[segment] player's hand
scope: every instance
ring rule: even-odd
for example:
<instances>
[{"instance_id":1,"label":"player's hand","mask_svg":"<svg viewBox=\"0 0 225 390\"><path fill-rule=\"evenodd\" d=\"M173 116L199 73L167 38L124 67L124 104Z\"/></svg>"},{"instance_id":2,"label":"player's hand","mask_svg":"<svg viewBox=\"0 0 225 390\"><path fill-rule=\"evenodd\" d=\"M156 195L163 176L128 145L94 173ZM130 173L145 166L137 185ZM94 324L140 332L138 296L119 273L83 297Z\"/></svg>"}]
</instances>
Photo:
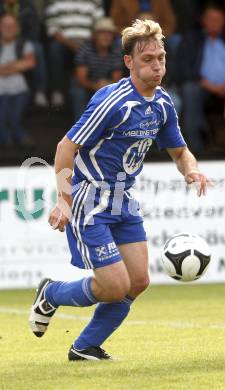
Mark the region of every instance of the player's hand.
<instances>
[{"instance_id":1,"label":"player's hand","mask_svg":"<svg viewBox=\"0 0 225 390\"><path fill-rule=\"evenodd\" d=\"M208 179L205 175L200 172L196 170L191 170L193 171L188 172L185 177L185 181L189 184L196 183L197 190L197 194L200 198L201 195L206 195L206 191L208 186L212 186L213 185L210 179Z\"/></svg>"},{"instance_id":2,"label":"player's hand","mask_svg":"<svg viewBox=\"0 0 225 390\"><path fill-rule=\"evenodd\" d=\"M57 230L57 228L60 232L64 232L66 224L70 221L71 215L71 210L68 205L59 202L53 209L50 213L48 221L52 228L52 229Z\"/></svg>"}]
</instances>

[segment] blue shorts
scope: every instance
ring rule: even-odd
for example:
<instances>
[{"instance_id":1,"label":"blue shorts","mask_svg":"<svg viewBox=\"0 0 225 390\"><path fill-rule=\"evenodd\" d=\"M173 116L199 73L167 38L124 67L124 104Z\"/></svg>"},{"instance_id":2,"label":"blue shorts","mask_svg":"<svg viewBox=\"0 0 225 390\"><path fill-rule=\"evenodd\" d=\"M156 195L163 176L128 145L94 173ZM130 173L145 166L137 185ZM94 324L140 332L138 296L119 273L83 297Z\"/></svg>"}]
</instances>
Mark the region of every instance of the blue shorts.
<instances>
[{"instance_id":1,"label":"blue shorts","mask_svg":"<svg viewBox=\"0 0 225 390\"><path fill-rule=\"evenodd\" d=\"M83 193L83 202L82 195L78 196L75 203L80 205L73 209L73 218L66 228L67 237L70 250L72 257L71 262L73 265L83 269L93 269L109 265L122 260L121 255L116 245L146 241L146 233L143 226L143 219L139 213L130 213L130 209L128 205L131 199L130 194L123 199L121 212L116 215L112 215L111 210L112 210L109 199L109 206L102 211L95 214L91 224L84 224L84 203L87 199L85 190Z\"/></svg>"}]
</instances>

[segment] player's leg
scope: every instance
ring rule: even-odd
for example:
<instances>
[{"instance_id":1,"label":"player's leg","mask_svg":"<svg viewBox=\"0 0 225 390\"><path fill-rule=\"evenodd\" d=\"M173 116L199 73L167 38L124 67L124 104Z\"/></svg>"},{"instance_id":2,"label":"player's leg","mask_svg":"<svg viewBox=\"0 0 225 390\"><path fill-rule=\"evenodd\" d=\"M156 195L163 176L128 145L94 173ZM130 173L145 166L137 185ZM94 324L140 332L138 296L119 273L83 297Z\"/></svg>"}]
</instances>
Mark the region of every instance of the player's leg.
<instances>
[{"instance_id":1,"label":"player's leg","mask_svg":"<svg viewBox=\"0 0 225 390\"><path fill-rule=\"evenodd\" d=\"M72 256L72 264L81 268L92 268L94 271L94 277L85 278L79 281L67 282L55 282L48 286L46 293L46 298L53 306L57 307L61 305L66 306L76 306L76 301L79 306L87 306L86 300L90 295L92 298L90 304L102 301L113 302L121 299L126 295L130 288L129 276L126 268L124 264L120 253L114 242L109 226L106 224L98 224L96 225L91 225L74 232L69 224L67 227L67 236ZM82 241L76 238L81 237Z\"/></svg>"},{"instance_id":2,"label":"player's leg","mask_svg":"<svg viewBox=\"0 0 225 390\"><path fill-rule=\"evenodd\" d=\"M114 242L109 228L105 225L99 225L87 227L82 233L83 235L82 248L78 244L69 224L67 230L68 239L73 259L73 264L83 268L88 263L91 267L96 269L94 277L83 278L82 280L68 282L60 281L53 282L49 279L45 279L40 283L35 301L32 307L29 320L30 326L33 332L37 337L41 337L46 331L51 318L55 311L60 306L78 306L83 307L90 306L100 301L104 301L111 302L120 300L126 295L130 288L129 276L120 254ZM102 244L96 247L96 242Z\"/></svg>"},{"instance_id":3,"label":"player's leg","mask_svg":"<svg viewBox=\"0 0 225 390\"><path fill-rule=\"evenodd\" d=\"M86 307L98 302L112 302L120 300L126 295L130 288L129 276L126 268L123 262L117 260L116 263L96 269L93 277L84 278L80 280L68 282L60 281L51 283L46 290L45 294L47 301L55 307L64 306L75 306Z\"/></svg>"},{"instance_id":4,"label":"player's leg","mask_svg":"<svg viewBox=\"0 0 225 390\"><path fill-rule=\"evenodd\" d=\"M94 276L92 279L92 290L94 295L99 302L116 302L124 298L127 294L130 289L130 281L128 273L125 265L122 260L119 262L117 262L109 266L105 266L94 269Z\"/></svg>"},{"instance_id":5,"label":"player's leg","mask_svg":"<svg viewBox=\"0 0 225 390\"><path fill-rule=\"evenodd\" d=\"M131 287L128 294L133 298L135 298L141 293L148 287L150 282L149 275L148 250L146 241L141 241L143 242L138 242L118 245L119 250L122 256L128 272L131 285Z\"/></svg>"},{"instance_id":6,"label":"player's leg","mask_svg":"<svg viewBox=\"0 0 225 390\"><path fill-rule=\"evenodd\" d=\"M96 309L93 317L90 322L75 341L69 352L69 360L78 360L80 352L84 358L92 346L98 347L118 328L127 316L130 310L130 307L135 297L145 290L149 284L148 261L148 254L146 241L146 237L142 222L139 219L138 223L117 225L114 234L117 241L129 241L134 237L141 242L121 244L117 245L123 258L129 275L131 286L127 295L120 301L113 303L99 303ZM98 270L96 270L96 279L99 278Z\"/></svg>"},{"instance_id":7,"label":"player's leg","mask_svg":"<svg viewBox=\"0 0 225 390\"><path fill-rule=\"evenodd\" d=\"M34 334L38 337L42 337L47 329L51 318L59 306L67 306L86 307L97 303L106 301L111 302L120 300L126 295L130 288L129 277L125 266L122 261L118 261L114 264L110 265L98 269L94 277L90 277L75 281L68 282L60 281L53 281L47 278L42 280L39 285L34 303L32 307L29 319L30 326Z\"/></svg>"},{"instance_id":8,"label":"player's leg","mask_svg":"<svg viewBox=\"0 0 225 390\"><path fill-rule=\"evenodd\" d=\"M105 291L104 295L108 295L108 299L103 299L104 303L99 302L91 320L79 336L74 342L69 352L69 360L78 360L82 359L92 360L91 356L94 356L95 360L100 360L95 357L104 358L104 352L100 347L103 342L117 329L126 317L130 309L133 299L127 295L127 294L130 289L130 282L127 270L123 262L118 263L112 265L114 266L110 266L94 269L95 278L92 279L98 286L94 293L99 293L100 300L102 301L102 291ZM124 272L125 269L125 274L122 280L120 271ZM119 269L118 265L123 265Z\"/></svg>"}]
</instances>

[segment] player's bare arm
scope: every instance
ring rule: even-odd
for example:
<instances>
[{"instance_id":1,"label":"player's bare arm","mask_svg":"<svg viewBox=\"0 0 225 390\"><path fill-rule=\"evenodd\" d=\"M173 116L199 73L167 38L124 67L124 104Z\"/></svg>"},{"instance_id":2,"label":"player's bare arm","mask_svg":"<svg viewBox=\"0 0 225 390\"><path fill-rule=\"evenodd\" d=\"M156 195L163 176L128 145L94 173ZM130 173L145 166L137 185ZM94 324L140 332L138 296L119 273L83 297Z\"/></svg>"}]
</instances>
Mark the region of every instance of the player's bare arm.
<instances>
[{"instance_id":1,"label":"player's bare arm","mask_svg":"<svg viewBox=\"0 0 225 390\"><path fill-rule=\"evenodd\" d=\"M71 180L75 155L82 146L75 144L71 141L66 136L58 143L55 158L55 167L57 191L57 203L51 212L49 216L49 222L53 229L57 229L62 232L64 231L65 225L69 222L71 214L72 196L72 191Z\"/></svg>"},{"instance_id":2,"label":"player's bare arm","mask_svg":"<svg viewBox=\"0 0 225 390\"><path fill-rule=\"evenodd\" d=\"M198 196L205 195L207 186L210 184L210 180L199 170L197 162L194 156L187 147L181 147L179 148L168 148L167 150L170 156L176 164L178 169L182 174L185 178L186 182L189 184L194 183L198 183L198 188L197 192Z\"/></svg>"}]
</instances>

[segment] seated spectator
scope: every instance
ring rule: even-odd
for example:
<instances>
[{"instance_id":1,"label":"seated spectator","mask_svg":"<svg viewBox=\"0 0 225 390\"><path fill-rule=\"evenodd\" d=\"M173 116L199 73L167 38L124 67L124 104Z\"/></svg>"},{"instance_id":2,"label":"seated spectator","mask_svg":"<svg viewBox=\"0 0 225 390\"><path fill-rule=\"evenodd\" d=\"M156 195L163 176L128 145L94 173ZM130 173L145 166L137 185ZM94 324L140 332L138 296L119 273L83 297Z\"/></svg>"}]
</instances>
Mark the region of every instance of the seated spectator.
<instances>
[{"instance_id":1,"label":"seated spectator","mask_svg":"<svg viewBox=\"0 0 225 390\"><path fill-rule=\"evenodd\" d=\"M111 6L110 15L113 19L117 27L119 32L126 27L131 25L133 21L140 13L149 12L152 14L153 19L161 25L163 32L166 37L170 36L174 31L176 22L175 15L171 6L170 0L128 0L112 0Z\"/></svg>"},{"instance_id":2,"label":"seated spectator","mask_svg":"<svg viewBox=\"0 0 225 390\"><path fill-rule=\"evenodd\" d=\"M43 46L39 40L40 36L40 23L37 12L31 0L2 0L0 3L0 15L5 13L13 15L17 20L21 28L21 34L24 39L32 42L35 51L35 55L37 63L35 68L32 72L32 88L34 91L34 103L45 108L48 104L46 95L47 89L47 71L44 51Z\"/></svg>"},{"instance_id":3,"label":"seated spectator","mask_svg":"<svg viewBox=\"0 0 225 390\"><path fill-rule=\"evenodd\" d=\"M179 83L180 81L183 103L183 131L187 141L193 151L198 153L204 149L205 145L202 133L208 129L206 117L206 104L210 99L217 100L224 108L225 88L225 18L223 10L218 5L210 4L206 6L201 19L201 28L193 30L185 34L178 48L175 73Z\"/></svg>"},{"instance_id":4,"label":"seated spectator","mask_svg":"<svg viewBox=\"0 0 225 390\"><path fill-rule=\"evenodd\" d=\"M18 23L14 16L5 14L0 20L0 145L7 145L14 141L19 145L24 145L28 142L26 134L22 124L25 110L27 106L29 98L29 89L24 72L25 72L35 67L35 63L34 50L31 43L22 40L17 38L19 30Z\"/></svg>"},{"instance_id":5,"label":"seated spectator","mask_svg":"<svg viewBox=\"0 0 225 390\"><path fill-rule=\"evenodd\" d=\"M62 1L54 0L46 8L46 26L49 39L49 59L51 83L51 89L52 93L51 100L51 104L59 106L64 104L63 88L64 82L64 67L65 59L69 57L69 61L73 64L73 59L74 55L84 41L90 38L93 26L96 20L104 15L101 0L66 0Z\"/></svg>"},{"instance_id":6,"label":"seated spectator","mask_svg":"<svg viewBox=\"0 0 225 390\"><path fill-rule=\"evenodd\" d=\"M114 45L114 41L116 28L111 18L104 17L98 20L95 25L93 35L93 39L83 44L76 54L76 64L74 81L73 81L71 93L73 102L73 109L75 121L79 119L83 112L90 98L98 89L111 83L116 82L122 77L122 57L121 48Z\"/></svg>"}]
</instances>

